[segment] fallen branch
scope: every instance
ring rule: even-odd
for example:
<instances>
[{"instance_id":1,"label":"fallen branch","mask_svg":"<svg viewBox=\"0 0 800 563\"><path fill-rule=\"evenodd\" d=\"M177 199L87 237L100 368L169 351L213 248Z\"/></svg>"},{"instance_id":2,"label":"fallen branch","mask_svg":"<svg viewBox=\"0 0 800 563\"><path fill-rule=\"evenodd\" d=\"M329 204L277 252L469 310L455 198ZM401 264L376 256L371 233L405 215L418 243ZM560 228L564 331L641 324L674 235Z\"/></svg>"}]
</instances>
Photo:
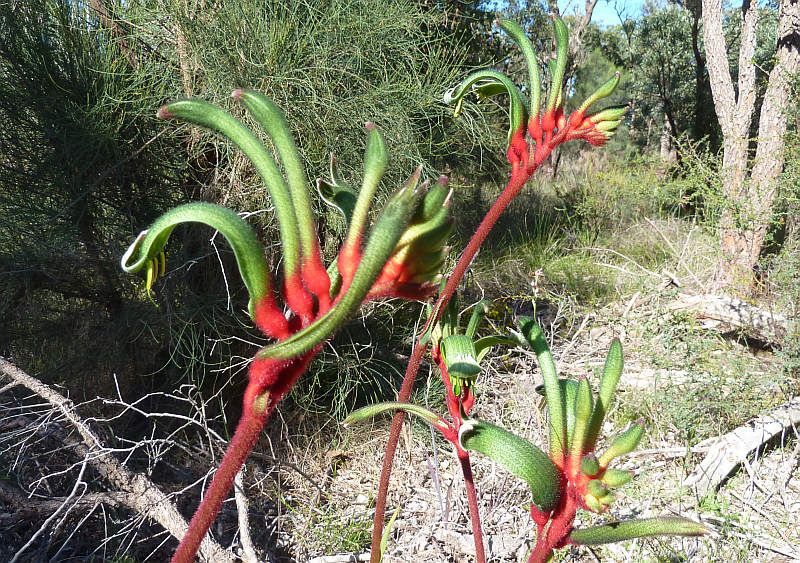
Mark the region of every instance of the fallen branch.
<instances>
[{"instance_id":1,"label":"fallen branch","mask_svg":"<svg viewBox=\"0 0 800 563\"><path fill-rule=\"evenodd\" d=\"M25 387L42 398L59 411L79 433L83 441L76 446L78 455L88 460L93 467L113 488L123 494L116 499L133 510L158 523L177 539L181 540L187 529L187 523L167 495L160 491L153 482L143 475L131 471L123 466L102 444L89 427L77 413L71 401L47 385L24 372L3 358L0 358L0 372L9 378L15 384ZM208 535L203 541L200 552L204 559L215 562L232 562L234 557ZM5 385L4 390L11 388Z\"/></svg>"},{"instance_id":2,"label":"fallen branch","mask_svg":"<svg viewBox=\"0 0 800 563\"><path fill-rule=\"evenodd\" d=\"M718 295L708 294L695 295L681 294L676 300L669 304L668 308L674 311L687 310L695 313L706 328L721 329L725 331L740 331L748 336L770 345L780 345L786 336L789 326L788 319L784 316L749 304L741 300Z\"/></svg>"},{"instance_id":3,"label":"fallen branch","mask_svg":"<svg viewBox=\"0 0 800 563\"><path fill-rule=\"evenodd\" d=\"M800 397L796 397L766 414L760 416L739 427L718 439L710 448L706 456L687 478L685 485L693 487L700 499L717 488L750 454L775 437L800 423Z\"/></svg>"}]
</instances>

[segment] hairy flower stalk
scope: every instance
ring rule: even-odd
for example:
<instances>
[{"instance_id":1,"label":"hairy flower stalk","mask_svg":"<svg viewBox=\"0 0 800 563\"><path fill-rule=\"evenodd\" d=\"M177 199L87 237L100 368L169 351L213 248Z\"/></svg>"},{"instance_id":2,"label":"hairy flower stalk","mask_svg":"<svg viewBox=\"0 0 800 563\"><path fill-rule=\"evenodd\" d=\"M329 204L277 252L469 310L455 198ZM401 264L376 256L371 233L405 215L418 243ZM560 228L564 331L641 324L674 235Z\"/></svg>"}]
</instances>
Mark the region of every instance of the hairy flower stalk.
<instances>
[{"instance_id":1,"label":"hairy flower stalk","mask_svg":"<svg viewBox=\"0 0 800 563\"><path fill-rule=\"evenodd\" d=\"M317 181L322 198L336 206L350 223L350 229L330 274L323 263L304 167L282 111L270 100L256 91L235 90L231 97L242 103L270 139L281 165L253 132L221 108L200 100L184 100L165 105L157 114L163 119L178 119L216 131L232 141L250 159L268 189L278 216L284 276L277 292L264 252L251 227L232 210L206 203L190 203L167 212L137 237L122 257L122 268L128 272L146 271L148 293L158 277L165 274L165 246L176 224L198 221L220 232L230 244L249 295L248 312L256 327L275 342L261 349L250 364L240 420L222 461L175 554L173 562L192 562L233 483L233 479L256 443L269 416L302 375L323 346L366 300L390 297L421 299L431 294L446 253L444 244L452 226L449 216L450 194L443 179L428 191L428 182L420 182L420 168L389 200L377 219L369 226L368 216L379 183L385 172L388 156L381 134L369 124L362 190L357 195L347 190L335 175L331 182Z\"/></svg>"},{"instance_id":2,"label":"hairy flower stalk","mask_svg":"<svg viewBox=\"0 0 800 563\"><path fill-rule=\"evenodd\" d=\"M607 468L607 462L639 441L633 429L616 450L592 459L597 436L620 373L612 360L597 400L593 399L587 380L563 384L558 380L549 350L538 327L532 321L525 339L536 351L545 381L549 419L550 455L499 428L484 425L476 438L464 430L472 428L459 415L474 399L469 381L472 369L468 362L461 362L455 387L447 389L447 401L452 420L451 426L439 427L445 437L457 426L460 434L457 450L473 448L489 456L529 483L534 501L531 506L531 514L538 527L537 544L529 561L547 561L555 549L569 543L580 543L582 536L570 537L576 511L580 508L603 512L614 498L608 489L624 483L629 475ZM449 302L478 251L502 213L557 146L570 140L584 140L595 146L603 146L621 122L625 108L609 108L589 114L591 106L610 95L619 82L619 73L597 89L570 117L565 117L563 84L567 60L568 30L561 18L553 17L557 57L550 66L550 88L546 106L541 108L542 93L538 61L532 44L520 26L507 19L498 23L521 49L528 68L528 90L532 98L527 102L519 89L508 77L493 69L474 72L445 96L445 101L455 104L455 114L459 114L466 94L473 93L480 99L501 94L509 98L509 126L506 155L511 168L507 186L490 208L464 250L431 311L412 352L398 396L400 404L408 402L422 359L429 345L428 333L444 315ZM371 562L377 563L382 556L380 548L390 475L405 410L400 407L393 418L380 478L373 528ZM706 533L702 524L682 520L682 526L629 526L631 535L645 530L687 535ZM445 353L463 357L470 355L464 340L445 347ZM441 355L442 349L432 342L434 358ZM478 562L483 561L483 550L478 548ZM474 494L468 488L468 496L472 502ZM460 404L457 409L451 404L454 399Z\"/></svg>"}]
</instances>

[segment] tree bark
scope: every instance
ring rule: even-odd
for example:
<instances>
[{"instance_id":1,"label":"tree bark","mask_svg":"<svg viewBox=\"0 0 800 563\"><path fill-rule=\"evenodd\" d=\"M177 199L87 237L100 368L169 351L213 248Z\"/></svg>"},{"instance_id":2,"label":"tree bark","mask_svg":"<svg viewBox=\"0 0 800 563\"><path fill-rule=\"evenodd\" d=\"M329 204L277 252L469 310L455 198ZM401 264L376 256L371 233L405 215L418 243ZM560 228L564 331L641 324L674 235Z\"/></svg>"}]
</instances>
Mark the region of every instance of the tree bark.
<instances>
[{"instance_id":1,"label":"tree bark","mask_svg":"<svg viewBox=\"0 0 800 563\"><path fill-rule=\"evenodd\" d=\"M662 163L667 164L674 164L677 160L677 151L674 142L674 130L670 118L665 111L662 132L660 138L660 158Z\"/></svg>"},{"instance_id":2,"label":"tree bark","mask_svg":"<svg viewBox=\"0 0 800 563\"><path fill-rule=\"evenodd\" d=\"M705 47L711 90L723 137L723 161L721 171L722 188L726 201L720 220L720 235L721 253L714 279L714 289L736 291L750 289L754 278L754 271L772 214L777 179L782 169L789 89L788 75L798 69L798 0L781 0L776 64L770 74L766 97L762 106L758 145L754 167L748 175L749 135L756 99L754 55L756 44L757 7L747 0L742 4L742 27L739 57L738 87L734 89L727 57L727 48L723 33L721 0L703 0L703 16Z\"/></svg>"},{"instance_id":3,"label":"tree bark","mask_svg":"<svg viewBox=\"0 0 800 563\"><path fill-rule=\"evenodd\" d=\"M585 0L584 9L583 14L575 13L575 23L570 27L568 53L568 58L567 69L565 73L565 78L573 75L576 69L583 61L587 53L583 47L582 40L584 34L591 20L593 12L598 0ZM552 14L556 16L561 16L557 0L548 0L548 6Z\"/></svg>"}]
</instances>

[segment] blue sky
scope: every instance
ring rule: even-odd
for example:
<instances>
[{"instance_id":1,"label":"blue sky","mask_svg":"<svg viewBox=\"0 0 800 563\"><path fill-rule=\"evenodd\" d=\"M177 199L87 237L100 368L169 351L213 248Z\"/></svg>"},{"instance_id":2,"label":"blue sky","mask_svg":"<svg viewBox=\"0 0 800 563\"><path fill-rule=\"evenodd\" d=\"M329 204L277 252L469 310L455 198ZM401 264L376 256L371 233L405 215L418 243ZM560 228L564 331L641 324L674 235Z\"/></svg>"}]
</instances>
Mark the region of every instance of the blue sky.
<instances>
[{"instance_id":1,"label":"blue sky","mask_svg":"<svg viewBox=\"0 0 800 563\"><path fill-rule=\"evenodd\" d=\"M616 12L615 7L627 18L637 19L641 14L642 7L645 2L642 0L599 0L593 12L592 21L600 25L614 25L619 23L619 19ZM576 9L582 13L584 9L585 0L559 0L559 6L563 15L572 13Z\"/></svg>"}]
</instances>

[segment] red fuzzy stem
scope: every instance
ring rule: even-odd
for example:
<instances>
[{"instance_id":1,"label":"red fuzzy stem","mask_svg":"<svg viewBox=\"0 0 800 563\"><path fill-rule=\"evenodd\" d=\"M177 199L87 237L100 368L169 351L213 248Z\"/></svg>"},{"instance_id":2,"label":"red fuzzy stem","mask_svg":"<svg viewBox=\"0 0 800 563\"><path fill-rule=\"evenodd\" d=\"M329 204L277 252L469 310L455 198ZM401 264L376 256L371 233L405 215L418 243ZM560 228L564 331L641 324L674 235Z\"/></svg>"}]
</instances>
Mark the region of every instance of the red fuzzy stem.
<instances>
[{"instance_id":1,"label":"red fuzzy stem","mask_svg":"<svg viewBox=\"0 0 800 563\"><path fill-rule=\"evenodd\" d=\"M313 300L311 296L304 285L300 270L288 275L284 282L284 293L287 305L296 314L303 319L303 326L307 325L313 318Z\"/></svg>"},{"instance_id":2,"label":"red fuzzy stem","mask_svg":"<svg viewBox=\"0 0 800 563\"><path fill-rule=\"evenodd\" d=\"M339 295L343 295L349 287L361 259L361 238L359 237L354 240L352 244L345 243L341 248L337 260L337 266L339 273L342 277L342 283L339 291Z\"/></svg>"},{"instance_id":3,"label":"red fuzzy stem","mask_svg":"<svg viewBox=\"0 0 800 563\"><path fill-rule=\"evenodd\" d=\"M437 322L484 241L504 210L519 193L533 172L523 168L512 175L505 189L491 207L467 245L441 293L434 308L434 313L420 332L422 336L432 324ZM399 410L393 418L382 467L373 524L371 551L371 563L378 563L380 556L380 543L382 538L387 496L392 466L405 413ZM398 396L398 401L404 402L409 399L423 355L427 349L427 345L422 344L420 335L412 352Z\"/></svg>"},{"instance_id":4,"label":"red fuzzy stem","mask_svg":"<svg viewBox=\"0 0 800 563\"><path fill-rule=\"evenodd\" d=\"M436 293L437 286L431 283L401 283L391 282L380 285L374 284L363 301L392 298L397 298L414 301L425 301Z\"/></svg>"},{"instance_id":5,"label":"red fuzzy stem","mask_svg":"<svg viewBox=\"0 0 800 563\"><path fill-rule=\"evenodd\" d=\"M317 317L325 314L329 309L331 304L330 293L330 279L322 263L320 250L318 244L312 249L310 257L303 264L303 280L308 288L318 301L318 306Z\"/></svg>"},{"instance_id":6,"label":"red fuzzy stem","mask_svg":"<svg viewBox=\"0 0 800 563\"><path fill-rule=\"evenodd\" d=\"M445 388L445 402L449 413L456 427L460 427L462 421L461 419L458 398L455 396L447 367L439 354L438 349L435 354L437 363L440 369L441 378Z\"/></svg>"},{"instance_id":7,"label":"red fuzzy stem","mask_svg":"<svg viewBox=\"0 0 800 563\"><path fill-rule=\"evenodd\" d=\"M281 340L287 338L290 334L289 325L287 320L283 313L278 307L271 294L256 304L254 314L254 320L256 325L266 336Z\"/></svg>"},{"instance_id":8,"label":"red fuzzy stem","mask_svg":"<svg viewBox=\"0 0 800 563\"><path fill-rule=\"evenodd\" d=\"M250 405L246 404L241 418L224 456L203 499L189 524L188 529L172 559L172 563L191 563L195 561L196 554L202 541L216 517L222 504L231 488L235 477L257 441L267 419L267 415L258 415L253 412Z\"/></svg>"},{"instance_id":9,"label":"red fuzzy stem","mask_svg":"<svg viewBox=\"0 0 800 563\"><path fill-rule=\"evenodd\" d=\"M458 455L464 479L475 546L477 563L485 563L486 559L484 549L482 528L480 518L477 494L474 483L470 460L469 453L459 448Z\"/></svg>"},{"instance_id":10,"label":"red fuzzy stem","mask_svg":"<svg viewBox=\"0 0 800 563\"><path fill-rule=\"evenodd\" d=\"M562 493L556 508L547 520L537 519L533 506L531 511L538 528L537 541L527 563L545 563L549 561L555 549L562 547L569 542L569 535L572 530L576 513L579 506L576 491L572 485L567 482L566 478L562 474Z\"/></svg>"}]
</instances>

